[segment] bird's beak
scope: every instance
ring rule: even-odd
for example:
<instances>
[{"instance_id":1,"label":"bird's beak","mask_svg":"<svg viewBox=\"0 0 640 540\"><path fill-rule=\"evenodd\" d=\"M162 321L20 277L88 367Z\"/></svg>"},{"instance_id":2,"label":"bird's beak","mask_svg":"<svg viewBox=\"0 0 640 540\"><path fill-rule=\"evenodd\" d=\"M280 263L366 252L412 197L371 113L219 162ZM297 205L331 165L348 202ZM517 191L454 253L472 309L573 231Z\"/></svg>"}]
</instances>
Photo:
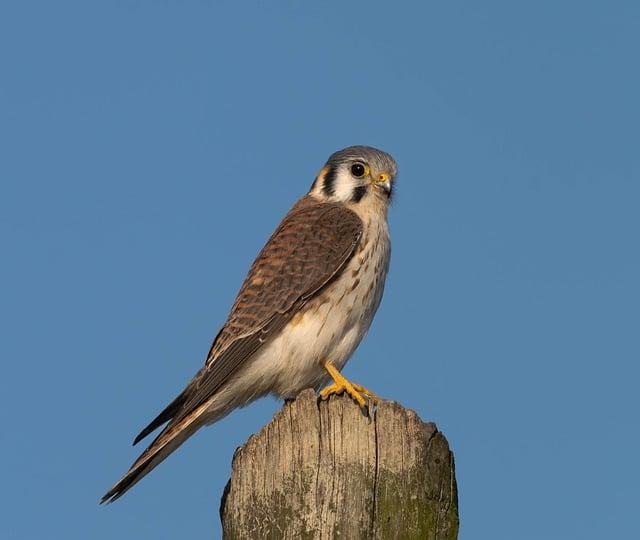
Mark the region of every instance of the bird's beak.
<instances>
[{"instance_id":1,"label":"bird's beak","mask_svg":"<svg viewBox=\"0 0 640 540\"><path fill-rule=\"evenodd\" d=\"M383 171L373 178L373 183L384 190L387 195L391 192L391 175Z\"/></svg>"}]
</instances>

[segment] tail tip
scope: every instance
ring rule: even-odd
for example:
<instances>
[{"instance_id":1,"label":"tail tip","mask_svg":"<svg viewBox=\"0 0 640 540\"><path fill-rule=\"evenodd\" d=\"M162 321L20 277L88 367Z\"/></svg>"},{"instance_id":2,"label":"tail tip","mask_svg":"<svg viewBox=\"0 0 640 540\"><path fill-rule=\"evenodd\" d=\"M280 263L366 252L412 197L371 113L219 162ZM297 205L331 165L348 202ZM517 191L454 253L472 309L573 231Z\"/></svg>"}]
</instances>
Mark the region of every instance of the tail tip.
<instances>
[{"instance_id":1,"label":"tail tip","mask_svg":"<svg viewBox=\"0 0 640 540\"><path fill-rule=\"evenodd\" d=\"M127 489L121 489L119 485L116 484L99 499L99 505L107 505L112 503L121 497Z\"/></svg>"}]
</instances>

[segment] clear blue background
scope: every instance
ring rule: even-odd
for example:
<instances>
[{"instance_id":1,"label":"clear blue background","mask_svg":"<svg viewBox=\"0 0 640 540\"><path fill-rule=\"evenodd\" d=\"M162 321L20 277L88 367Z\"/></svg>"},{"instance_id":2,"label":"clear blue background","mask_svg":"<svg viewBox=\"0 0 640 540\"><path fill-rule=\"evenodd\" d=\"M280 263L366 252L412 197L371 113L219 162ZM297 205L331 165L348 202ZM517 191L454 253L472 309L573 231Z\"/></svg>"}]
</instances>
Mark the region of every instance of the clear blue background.
<instances>
[{"instance_id":1,"label":"clear blue background","mask_svg":"<svg viewBox=\"0 0 640 540\"><path fill-rule=\"evenodd\" d=\"M97 500L139 453L129 445L134 435L184 386L201 364L253 257L290 205L305 192L330 152L350 144L370 144L394 153L400 167L397 200L390 214L394 251L385 299L370 333L346 369L347 375L439 424L456 454L462 539L574 539L638 537L640 326L640 156L640 4L636 2L322 2L2 2L0 9L0 359L1 539L213 538L220 535L218 507L234 449L270 419L279 404L270 397L201 432L116 504L99 508Z\"/></svg>"}]
</instances>

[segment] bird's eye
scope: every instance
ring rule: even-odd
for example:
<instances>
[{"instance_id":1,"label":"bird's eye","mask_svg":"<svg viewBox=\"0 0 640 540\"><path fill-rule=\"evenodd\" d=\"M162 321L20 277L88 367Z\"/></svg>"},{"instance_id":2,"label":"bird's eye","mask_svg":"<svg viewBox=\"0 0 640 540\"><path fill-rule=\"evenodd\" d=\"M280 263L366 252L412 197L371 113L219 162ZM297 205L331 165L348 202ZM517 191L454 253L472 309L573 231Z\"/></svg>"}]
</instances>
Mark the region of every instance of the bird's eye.
<instances>
[{"instance_id":1,"label":"bird's eye","mask_svg":"<svg viewBox=\"0 0 640 540\"><path fill-rule=\"evenodd\" d=\"M365 176L366 172L366 166L363 164L359 162L355 163L351 166L351 172L354 177L359 178Z\"/></svg>"}]
</instances>

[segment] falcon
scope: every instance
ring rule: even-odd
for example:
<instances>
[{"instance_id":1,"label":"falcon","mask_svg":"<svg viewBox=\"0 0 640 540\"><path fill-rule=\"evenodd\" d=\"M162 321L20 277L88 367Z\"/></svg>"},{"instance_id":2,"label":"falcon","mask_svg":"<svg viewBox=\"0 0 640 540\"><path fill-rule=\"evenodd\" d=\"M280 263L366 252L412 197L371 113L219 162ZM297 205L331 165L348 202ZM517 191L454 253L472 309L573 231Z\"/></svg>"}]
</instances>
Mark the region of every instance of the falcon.
<instances>
[{"instance_id":1,"label":"falcon","mask_svg":"<svg viewBox=\"0 0 640 540\"><path fill-rule=\"evenodd\" d=\"M218 421L233 410L268 394L289 400L306 388L318 388L331 381L320 393L321 399L344 391L364 409L369 399L375 402L375 394L341 376L341 371L367 332L382 298L390 257L390 241L387 218L397 166L390 154L368 146L352 146L332 154L313 182L310 191L291 208L253 263L222 328L215 338L203 366L187 386L134 440L134 445L160 427L165 426L127 472L101 499L101 503L117 500L201 427Z\"/></svg>"}]
</instances>

